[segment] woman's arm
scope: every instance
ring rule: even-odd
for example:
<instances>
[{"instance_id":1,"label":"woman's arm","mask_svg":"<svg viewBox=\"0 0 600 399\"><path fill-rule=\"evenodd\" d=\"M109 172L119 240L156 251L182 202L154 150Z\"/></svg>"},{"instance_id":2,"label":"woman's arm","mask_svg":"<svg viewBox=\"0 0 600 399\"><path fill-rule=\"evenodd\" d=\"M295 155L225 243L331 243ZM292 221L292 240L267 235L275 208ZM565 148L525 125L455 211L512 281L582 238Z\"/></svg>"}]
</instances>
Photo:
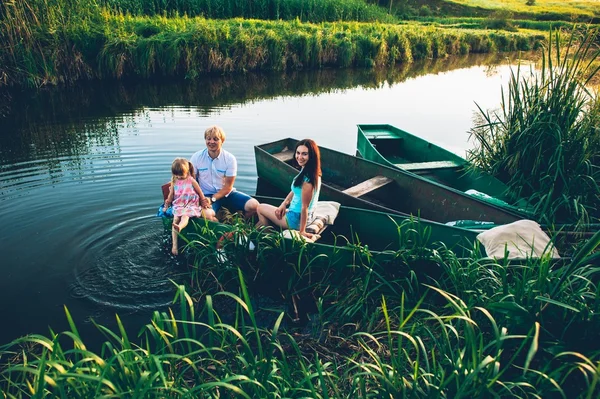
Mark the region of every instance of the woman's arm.
<instances>
[{"instance_id":1,"label":"woman's arm","mask_svg":"<svg viewBox=\"0 0 600 399\"><path fill-rule=\"evenodd\" d=\"M293 193L291 190L290 192L286 197L280 206L276 209L275 214L278 219L282 219L282 218L285 214L286 209L289 204L290 204L293 197Z\"/></svg>"},{"instance_id":2,"label":"woman's arm","mask_svg":"<svg viewBox=\"0 0 600 399\"><path fill-rule=\"evenodd\" d=\"M314 186L310 183L304 182L302 186L302 201L301 210L300 214L301 214L299 229L300 234L310 238L313 235L305 231L307 223L308 215L308 208L313 197L314 190Z\"/></svg>"}]
</instances>

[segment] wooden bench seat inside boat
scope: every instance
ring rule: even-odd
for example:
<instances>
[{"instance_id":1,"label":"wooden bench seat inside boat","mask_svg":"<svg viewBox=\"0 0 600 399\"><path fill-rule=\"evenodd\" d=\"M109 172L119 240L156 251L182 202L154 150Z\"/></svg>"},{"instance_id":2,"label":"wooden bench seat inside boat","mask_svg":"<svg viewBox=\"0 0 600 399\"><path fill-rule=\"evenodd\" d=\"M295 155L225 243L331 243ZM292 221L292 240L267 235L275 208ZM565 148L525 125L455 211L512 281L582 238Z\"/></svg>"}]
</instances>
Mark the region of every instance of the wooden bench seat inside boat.
<instances>
[{"instance_id":1,"label":"wooden bench seat inside boat","mask_svg":"<svg viewBox=\"0 0 600 399\"><path fill-rule=\"evenodd\" d=\"M283 162L287 162L293 160L294 158L294 150L289 150L286 146L281 152L273 154L274 157Z\"/></svg>"},{"instance_id":2,"label":"wooden bench seat inside boat","mask_svg":"<svg viewBox=\"0 0 600 399\"><path fill-rule=\"evenodd\" d=\"M362 182L358 184L342 191L345 193L354 197L360 197L366 194L384 186L392 182L393 180L384 176L379 175L372 178Z\"/></svg>"},{"instance_id":3,"label":"wooden bench seat inside boat","mask_svg":"<svg viewBox=\"0 0 600 399\"><path fill-rule=\"evenodd\" d=\"M431 161L429 162L407 163L399 163L394 165L397 167L408 171L412 171L428 169L454 169L458 168L462 166L461 164L453 161Z\"/></svg>"}]
</instances>

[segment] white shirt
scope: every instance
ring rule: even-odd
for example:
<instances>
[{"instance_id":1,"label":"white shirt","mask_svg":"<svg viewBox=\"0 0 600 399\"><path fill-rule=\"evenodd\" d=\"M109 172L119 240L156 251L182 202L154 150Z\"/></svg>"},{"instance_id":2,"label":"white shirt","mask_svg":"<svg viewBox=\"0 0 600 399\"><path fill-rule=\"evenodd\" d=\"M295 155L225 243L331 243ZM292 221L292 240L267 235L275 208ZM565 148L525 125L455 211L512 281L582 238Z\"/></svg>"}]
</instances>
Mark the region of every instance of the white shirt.
<instances>
[{"instance_id":1,"label":"white shirt","mask_svg":"<svg viewBox=\"0 0 600 399\"><path fill-rule=\"evenodd\" d=\"M194 167L197 180L203 193L207 196L211 196L217 192L223 187L225 177L237 176L237 160L231 153L221 148L220 153L215 159L211 158L206 148L193 154L190 160Z\"/></svg>"}]
</instances>

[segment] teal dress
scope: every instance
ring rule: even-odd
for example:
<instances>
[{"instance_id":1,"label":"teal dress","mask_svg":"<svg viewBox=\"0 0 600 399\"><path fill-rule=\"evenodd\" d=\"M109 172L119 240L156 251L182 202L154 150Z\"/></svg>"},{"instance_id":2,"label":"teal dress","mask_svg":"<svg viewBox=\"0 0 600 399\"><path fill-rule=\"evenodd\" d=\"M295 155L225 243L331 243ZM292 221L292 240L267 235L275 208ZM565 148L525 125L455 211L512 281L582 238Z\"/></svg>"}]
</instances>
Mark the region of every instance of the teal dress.
<instances>
[{"instance_id":1,"label":"teal dress","mask_svg":"<svg viewBox=\"0 0 600 399\"><path fill-rule=\"evenodd\" d=\"M286 214L286 220L289 228L297 230L299 229L301 216L302 202L302 185L298 186L293 185L296 178L292 179L291 189L293 196L291 202ZM313 218L313 213L319 197L321 183L320 178L315 189L310 203L308 207L308 211L307 226ZM304 182L309 182L309 180L304 176Z\"/></svg>"}]
</instances>

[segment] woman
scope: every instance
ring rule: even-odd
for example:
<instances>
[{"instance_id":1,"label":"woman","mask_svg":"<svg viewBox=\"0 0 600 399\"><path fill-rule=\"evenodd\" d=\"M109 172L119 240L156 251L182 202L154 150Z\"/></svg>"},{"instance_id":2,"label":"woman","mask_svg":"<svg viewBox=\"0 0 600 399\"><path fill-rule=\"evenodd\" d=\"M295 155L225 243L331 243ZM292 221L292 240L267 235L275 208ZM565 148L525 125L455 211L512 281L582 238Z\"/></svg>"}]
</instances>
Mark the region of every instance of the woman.
<instances>
[{"instance_id":1,"label":"woman","mask_svg":"<svg viewBox=\"0 0 600 399\"><path fill-rule=\"evenodd\" d=\"M310 139L304 139L297 143L295 149L295 158L298 164L301 168L300 173L293 179L290 192L280 206L276 208L272 205L266 204L259 204L257 211L258 218L257 227L273 224L282 228L298 230L301 235L310 239L314 235L305 231L307 224L312 218L312 214L318 201L321 182L321 175L320 152L318 147L314 141ZM285 209L289 204L289 209Z\"/></svg>"}]
</instances>

